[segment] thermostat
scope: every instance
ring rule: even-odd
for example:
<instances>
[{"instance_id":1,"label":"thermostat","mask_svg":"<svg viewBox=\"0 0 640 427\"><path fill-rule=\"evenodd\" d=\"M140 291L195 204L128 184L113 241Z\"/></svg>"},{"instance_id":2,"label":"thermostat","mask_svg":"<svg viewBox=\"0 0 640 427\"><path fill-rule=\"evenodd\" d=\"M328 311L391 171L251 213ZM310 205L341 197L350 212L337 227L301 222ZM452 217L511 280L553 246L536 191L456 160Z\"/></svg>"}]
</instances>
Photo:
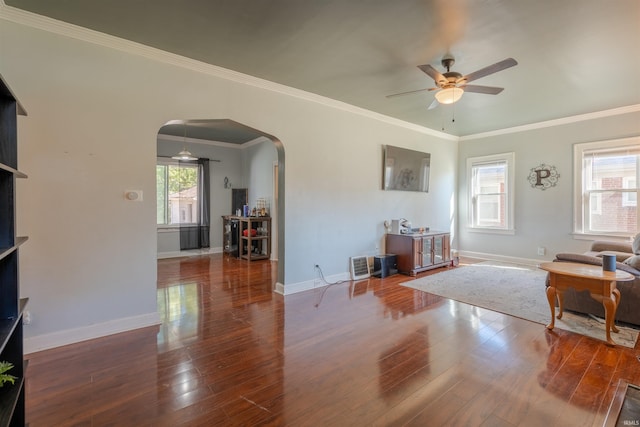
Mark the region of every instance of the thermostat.
<instances>
[{"instance_id":1,"label":"thermostat","mask_svg":"<svg viewBox=\"0 0 640 427\"><path fill-rule=\"evenodd\" d=\"M143 193L142 190L126 190L124 194L126 200L133 201L142 201L143 197Z\"/></svg>"}]
</instances>

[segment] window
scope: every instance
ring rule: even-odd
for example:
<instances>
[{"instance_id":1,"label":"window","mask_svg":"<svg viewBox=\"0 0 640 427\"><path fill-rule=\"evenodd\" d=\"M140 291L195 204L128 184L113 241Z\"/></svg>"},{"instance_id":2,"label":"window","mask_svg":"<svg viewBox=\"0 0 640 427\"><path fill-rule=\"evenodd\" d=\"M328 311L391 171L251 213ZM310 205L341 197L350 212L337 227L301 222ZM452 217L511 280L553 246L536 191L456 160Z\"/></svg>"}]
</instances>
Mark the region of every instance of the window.
<instances>
[{"instance_id":1,"label":"window","mask_svg":"<svg viewBox=\"0 0 640 427\"><path fill-rule=\"evenodd\" d=\"M574 158L575 184L574 193L575 205L574 214L575 234L591 234L609 236L634 236L639 228L637 209L637 204L640 145L640 137L617 140L578 144L574 145Z\"/></svg>"},{"instance_id":2,"label":"window","mask_svg":"<svg viewBox=\"0 0 640 427\"><path fill-rule=\"evenodd\" d=\"M467 169L469 181L469 217L470 227L478 229L491 230L498 232L513 232L513 205L514 201L513 192L513 178L514 152L467 159Z\"/></svg>"},{"instance_id":3,"label":"window","mask_svg":"<svg viewBox=\"0 0 640 427\"><path fill-rule=\"evenodd\" d=\"M198 185L199 167L197 163L179 162L163 158L158 160L156 168L157 192L157 226L176 226L182 224L198 224Z\"/></svg>"}]
</instances>

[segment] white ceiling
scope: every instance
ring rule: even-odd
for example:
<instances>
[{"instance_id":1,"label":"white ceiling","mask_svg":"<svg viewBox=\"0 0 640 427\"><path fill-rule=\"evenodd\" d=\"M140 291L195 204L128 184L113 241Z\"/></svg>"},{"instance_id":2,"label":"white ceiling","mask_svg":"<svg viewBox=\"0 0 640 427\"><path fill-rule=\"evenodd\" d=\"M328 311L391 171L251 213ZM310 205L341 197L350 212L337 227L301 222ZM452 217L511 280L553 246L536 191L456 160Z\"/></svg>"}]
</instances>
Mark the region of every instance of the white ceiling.
<instances>
[{"instance_id":1,"label":"white ceiling","mask_svg":"<svg viewBox=\"0 0 640 427\"><path fill-rule=\"evenodd\" d=\"M324 96L438 131L461 136L640 104L640 1L636 0L213 0L108 0L96 1L4 0L8 5L123 38L187 57ZM466 74L509 57L515 58L519 65L478 80L474 84L505 87L499 96L466 93L458 103L427 110L434 92L426 92L386 99L389 94L432 87L434 82L416 66L429 63L442 72L440 59L448 50L457 58L452 70Z\"/></svg>"}]
</instances>

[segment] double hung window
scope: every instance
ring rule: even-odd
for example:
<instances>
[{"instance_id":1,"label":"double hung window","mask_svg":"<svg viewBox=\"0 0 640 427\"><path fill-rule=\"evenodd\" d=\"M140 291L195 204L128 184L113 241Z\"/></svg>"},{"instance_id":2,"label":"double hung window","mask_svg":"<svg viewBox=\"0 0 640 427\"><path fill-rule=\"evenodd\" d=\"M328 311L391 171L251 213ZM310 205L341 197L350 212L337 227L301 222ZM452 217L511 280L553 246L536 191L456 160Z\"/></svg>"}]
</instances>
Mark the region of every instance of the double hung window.
<instances>
[{"instance_id":1,"label":"double hung window","mask_svg":"<svg viewBox=\"0 0 640 427\"><path fill-rule=\"evenodd\" d=\"M469 222L471 228L482 229L489 231L513 233L513 210L514 196L513 191L514 187L513 183L514 153L506 153L496 155L468 158L467 165L469 196Z\"/></svg>"},{"instance_id":2,"label":"double hung window","mask_svg":"<svg viewBox=\"0 0 640 427\"><path fill-rule=\"evenodd\" d=\"M169 227L190 224L197 224L199 209L198 201L199 189L199 165L195 163L159 158L156 167L157 197L157 226L162 227Z\"/></svg>"},{"instance_id":3,"label":"double hung window","mask_svg":"<svg viewBox=\"0 0 640 427\"><path fill-rule=\"evenodd\" d=\"M611 236L633 236L640 228L637 212L638 183L640 147L640 137L618 140L578 144L574 145L574 169L575 173L574 204L574 232L578 234L589 234Z\"/></svg>"}]
</instances>

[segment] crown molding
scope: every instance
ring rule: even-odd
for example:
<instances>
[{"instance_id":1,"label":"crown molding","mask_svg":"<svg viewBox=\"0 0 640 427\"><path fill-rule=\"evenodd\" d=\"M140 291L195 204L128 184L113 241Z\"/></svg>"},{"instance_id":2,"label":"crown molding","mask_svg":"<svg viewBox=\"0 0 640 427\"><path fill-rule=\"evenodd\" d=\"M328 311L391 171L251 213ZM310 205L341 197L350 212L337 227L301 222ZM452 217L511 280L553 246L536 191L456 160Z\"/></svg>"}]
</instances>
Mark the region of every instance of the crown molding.
<instances>
[{"instance_id":1,"label":"crown molding","mask_svg":"<svg viewBox=\"0 0 640 427\"><path fill-rule=\"evenodd\" d=\"M545 121L459 137L378 113L343 102L259 78L164 51L141 44L29 12L6 5L5 0L0 0L0 19L117 50L149 59L242 84L301 99L369 118L392 125L453 142L474 140L557 126L640 111L640 104Z\"/></svg>"},{"instance_id":2,"label":"crown molding","mask_svg":"<svg viewBox=\"0 0 640 427\"><path fill-rule=\"evenodd\" d=\"M241 143L241 147L244 149L249 148L253 146L259 145L265 142L269 142L272 143L275 142L265 136L260 136L242 144Z\"/></svg>"},{"instance_id":3,"label":"crown molding","mask_svg":"<svg viewBox=\"0 0 640 427\"><path fill-rule=\"evenodd\" d=\"M241 143L233 143L220 141L199 139L200 138L185 137L163 134L157 134L157 140L163 140L161 141L174 142L180 144L188 143L189 144L196 144L213 146L234 149L239 150L243 150L262 143L265 142L275 142L265 136L260 136L251 140Z\"/></svg>"},{"instance_id":4,"label":"crown molding","mask_svg":"<svg viewBox=\"0 0 640 427\"><path fill-rule=\"evenodd\" d=\"M196 144L214 146L226 148L237 149L242 149L246 143L240 144L218 141L209 140L205 140L197 138L185 137L163 134L157 134L157 140L159 140L181 144L187 143L188 144Z\"/></svg>"},{"instance_id":5,"label":"crown molding","mask_svg":"<svg viewBox=\"0 0 640 427\"><path fill-rule=\"evenodd\" d=\"M439 138L457 142L459 137L391 117L326 97L262 79L192 59L117 37L19 9L6 5L5 0L0 0L0 19L68 37L150 59L156 61L239 83L301 99L373 119L382 122Z\"/></svg>"},{"instance_id":6,"label":"crown molding","mask_svg":"<svg viewBox=\"0 0 640 427\"><path fill-rule=\"evenodd\" d=\"M459 137L459 141L468 141L490 137L515 133L570 124L584 121L621 115L640 111L640 104L633 105L622 107L596 112L588 113L540 122L492 131Z\"/></svg>"}]
</instances>

